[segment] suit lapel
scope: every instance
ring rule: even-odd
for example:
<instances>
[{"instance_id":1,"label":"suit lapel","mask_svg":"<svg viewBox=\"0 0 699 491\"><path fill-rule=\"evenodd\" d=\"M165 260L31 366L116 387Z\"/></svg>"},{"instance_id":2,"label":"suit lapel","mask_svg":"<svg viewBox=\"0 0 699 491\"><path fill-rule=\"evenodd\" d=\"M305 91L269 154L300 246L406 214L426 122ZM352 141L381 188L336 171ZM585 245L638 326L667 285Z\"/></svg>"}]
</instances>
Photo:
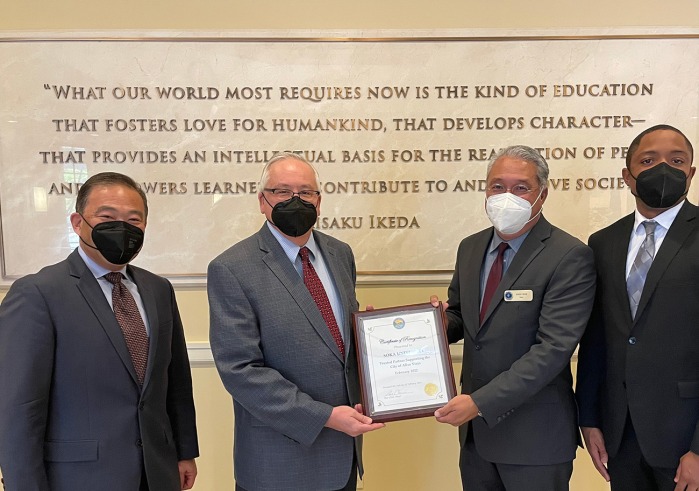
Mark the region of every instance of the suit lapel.
<instances>
[{"instance_id":1,"label":"suit lapel","mask_svg":"<svg viewBox=\"0 0 699 491\"><path fill-rule=\"evenodd\" d=\"M659 250L657 251L645 282L635 319L638 320L648 303L665 271L670 263L681 249L682 245L696 225L696 208L688 202L685 202L667 233L663 241Z\"/></svg>"},{"instance_id":2,"label":"suit lapel","mask_svg":"<svg viewBox=\"0 0 699 491\"><path fill-rule=\"evenodd\" d=\"M259 247L265 254L262 259L272 272L279 280L282 285L289 293L307 318L313 328L337 357L342 360L339 350L318 308L300 276L282 248L265 223L258 233Z\"/></svg>"},{"instance_id":3,"label":"suit lapel","mask_svg":"<svg viewBox=\"0 0 699 491\"><path fill-rule=\"evenodd\" d=\"M325 237L319 234L314 234L315 240L324 256L325 261L337 288L344 311L344 320L343 325L339 326L342 331L342 336L345 341L349 340L351 335L350 328L351 323L350 319L352 314L352 305L350 298L349 291L354 292L353 285L346 285L341 281L345 276L343 267L340 263L336 254L335 248L327 241ZM332 347L336 349L339 356L339 350L333 338ZM345 348L345 355L349 355L349 350ZM327 326L324 322L327 331L330 332Z\"/></svg>"},{"instance_id":4,"label":"suit lapel","mask_svg":"<svg viewBox=\"0 0 699 491\"><path fill-rule=\"evenodd\" d=\"M493 229L491 228L480 233L475 239L475 243L470 251L470 255L459 259L461 272L460 277L464 279L464 284L460 286L461 291L476 292L479 294L468 294L466 297L468 303L462 307L462 314L463 320L466 330L474 340L480 328L479 321L480 315L481 281L481 268L490 243L492 239Z\"/></svg>"},{"instance_id":5,"label":"suit lapel","mask_svg":"<svg viewBox=\"0 0 699 491\"><path fill-rule=\"evenodd\" d=\"M610 295L618 295L615 304L621 306L622 314L624 322L618 327L623 327L626 334L630 331L632 323L629 298L628 298L626 282L626 266L628 254L629 243L635 221L635 217L633 213L621 219L612 237L610 259L610 271L606 273L611 275L611 288Z\"/></svg>"},{"instance_id":6,"label":"suit lapel","mask_svg":"<svg viewBox=\"0 0 699 491\"><path fill-rule=\"evenodd\" d=\"M158 345L159 329L159 320L155 295L150 286L138 269L129 266L128 271L138 288L138 292L141 298L145 311L149 328L149 349L147 367L143 387L144 391L150 381L150 375L152 371Z\"/></svg>"},{"instance_id":7,"label":"suit lapel","mask_svg":"<svg viewBox=\"0 0 699 491\"><path fill-rule=\"evenodd\" d=\"M79 279L77 287L100 324L136 384L138 384L138 380L128 348L122 331L111 308L108 303L100 286L92 273L82 259L76 250L68 258L71 268L71 275Z\"/></svg>"},{"instance_id":8,"label":"suit lapel","mask_svg":"<svg viewBox=\"0 0 699 491\"><path fill-rule=\"evenodd\" d=\"M494 294L490 304L485 314L483 323L485 323L500 303L504 301L504 292L512 287L514 283L531 262L545 247L544 241L550 237L551 231L551 226L542 215L538 222L531 230L515 255L513 260L504 275Z\"/></svg>"}]
</instances>

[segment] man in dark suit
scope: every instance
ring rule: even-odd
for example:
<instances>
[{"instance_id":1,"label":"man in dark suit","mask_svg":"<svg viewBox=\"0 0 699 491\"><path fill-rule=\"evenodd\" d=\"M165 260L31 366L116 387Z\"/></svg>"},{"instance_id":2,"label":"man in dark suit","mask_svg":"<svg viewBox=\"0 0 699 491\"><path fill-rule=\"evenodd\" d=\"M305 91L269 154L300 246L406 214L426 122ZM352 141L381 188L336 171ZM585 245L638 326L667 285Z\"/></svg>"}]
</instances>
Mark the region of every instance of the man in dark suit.
<instances>
[{"instance_id":1,"label":"man in dark suit","mask_svg":"<svg viewBox=\"0 0 699 491\"><path fill-rule=\"evenodd\" d=\"M615 491L676 490L699 490L699 209L685 200L694 173L692 144L680 131L666 124L646 129L634 139L628 149L623 177L635 199L636 208L634 212L591 236L589 242L596 259L598 288L592 316L580 346L576 393L580 409L580 423L587 448L597 469Z\"/></svg>"},{"instance_id":2,"label":"man in dark suit","mask_svg":"<svg viewBox=\"0 0 699 491\"><path fill-rule=\"evenodd\" d=\"M79 190L75 212L69 218L81 245L65 260L14 282L0 308L0 464L8 491L70 491L81 490L126 491L132 490L173 491L191 488L195 478L198 449L190 370L183 331L172 287L168 281L127 263L140 251L147 218L146 196L131 178L117 173L101 173L90 178Z\"/></svg>"},{"instance_id":3,"label":"man in dark suit","mask_svg":"<svg viewBox=\"0 0 699 491\"><path fill-rule=\"evenodd\" d=\"M567 490L579 437L569 361L584 330L594 296L595 282L592 251L578 240L550 224L541 213L547 194L548 165L539 153L526 146L513 146L500 151L488 167L485 210L493 226L464 239L459 246L454 275L449 290L447 314L449 342L464 340L463 367L461 377L462 393L435 412L438 421L458 426L461 446L460 467L464 491L509 490Z\"/></svg>"},{"instance_id":4,"label":"man in dark suit","mask_svg":"<svg viewBox=\"0 0 699 491\"><path fill-rule=\"evenodd\" d=\"M277 155L265 166L258 195L260 210L267 220L257 233L233 246L211 262L208 271L211 346L221 379L233 398L235 414L234 463L237 490L257 491L355 490L357 469L362 473L360 435L383 426L372 421L353 406L359 401L358 374L350 326L351 314L358 309L355 293L355 266L353 254L348 245L312 229L320 210L319 182L314 169L298 155L286 153Z\"/></svg>"}]
</instances>

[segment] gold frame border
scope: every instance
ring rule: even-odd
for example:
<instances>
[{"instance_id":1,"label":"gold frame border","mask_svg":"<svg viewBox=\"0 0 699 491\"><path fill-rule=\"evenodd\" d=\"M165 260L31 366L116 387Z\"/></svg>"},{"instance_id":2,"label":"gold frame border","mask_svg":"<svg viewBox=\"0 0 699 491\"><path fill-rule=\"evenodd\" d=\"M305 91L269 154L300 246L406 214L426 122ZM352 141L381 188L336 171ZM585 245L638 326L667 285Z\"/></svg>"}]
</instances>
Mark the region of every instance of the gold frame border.
<instances>
[{"instance_id":1,"label":"gold frame border","mask_svg":"<svg viewBox=\"0 0 699 491\"><path fill-rule=\"evenodd\" d=\"M194 42L209 43L220 42L253 43L273 42L286 43L314 43L318 42L341 43L404 43L445 42L502 42L525 41L565 41L588 40L663 40L686 39L699 39L699 33L681 33L679 34L611 34L589 35L526 35L504 36L433 36L363 37L333 37L329 36L315 37L249 37L245 36L237 37L225 36L221 37L201 36L203 37L189 36L184 37L166 36L162 37L152 36L139 37L135 36L89 36L81 37L71 36L63 38L59 37L0 37L0 42L16 43L67 42L144 42L148 43L171 42Z\"/></svg>"}]
</instances>

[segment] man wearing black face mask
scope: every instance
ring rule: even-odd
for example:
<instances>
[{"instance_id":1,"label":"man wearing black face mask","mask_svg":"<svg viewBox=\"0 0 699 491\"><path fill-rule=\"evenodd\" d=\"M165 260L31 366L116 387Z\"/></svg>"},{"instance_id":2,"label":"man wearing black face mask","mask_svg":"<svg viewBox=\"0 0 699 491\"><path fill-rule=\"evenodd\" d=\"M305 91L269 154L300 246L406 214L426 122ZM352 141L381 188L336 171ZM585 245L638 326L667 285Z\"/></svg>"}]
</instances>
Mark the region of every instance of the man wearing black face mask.
<instances>
[{"instance_id":1,"label":"man wearing black face mask","mask_svg":"<svg viewBox=\"0 0 699 491\"><path fill-rule=\"evenodd\" d=\"M66 260L14 282L0 308L0 464L8 490L60 491L64 490L143 491L191 489L195 479L198 449L190 370L183 331L172 287L167 280L128 264L139 252L143 243L147 214L146 196L131 178L117 173L100 173L87 180L79 190L75 212L70 217L71 224L80 241L79 246Z\"/></svg>"},{"instance_id":2,"label":"man wearing black face mask","mask_svg":"<svg viewBox=\"0 0 699 491\"><path fill-rule=\"evenodd\" d=\"M221 379L233 398L235 414L235 477L237 491L356 490L357 471L362 472L360 435L383 426L363 415L359 406L358 374L350 325L351 313L358 309L355 293L355 264L350 246L313 229L321 204L318 179L313 167L298 155L283 152L265 165L260 184L259 206L267 221L257 233L230 248L210 263L207 280L210 308L210 336L212 350Z\"/></svg>"},{"instance_id":3,"label":"man wearing black face mask","mask_svg":"<svg viewBox=\"0 0 699 491\"><path fill-rule=\"evenodd\" d=\"M681 131L667 125L657 125L639 134L629 146L623 177L636 201L636 211L590 237L589 243L595 254L598 282L597 296L590 321L580 345L576 394L579 405L581 426L586 445L595 466L615 491L674 490L699 490L699 209L685 199L695 172L692 145Z\"/></svg>"}]
</instances>

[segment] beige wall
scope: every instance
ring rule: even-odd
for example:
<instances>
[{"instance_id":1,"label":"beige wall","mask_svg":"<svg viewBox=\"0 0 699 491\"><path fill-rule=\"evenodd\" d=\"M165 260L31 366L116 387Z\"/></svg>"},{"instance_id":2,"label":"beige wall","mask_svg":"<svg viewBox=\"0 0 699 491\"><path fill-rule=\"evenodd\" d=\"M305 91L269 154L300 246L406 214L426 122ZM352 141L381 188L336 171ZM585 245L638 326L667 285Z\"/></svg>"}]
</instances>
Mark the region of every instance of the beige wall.
<instances>
[{"instance_id":1,"label":"beige wall","mask_svg":"<svg viewBox=\"0 0 699 491\"><path fill-rule=\"evenodd\" d=\"M308 28L327 29L448 28L485 27L509 28L552 27L699 26L699 3L694 0L620 0L612 2L605 0L539 0L535 2L504 0L497 2L458 0L436 0L428 2L389 0L358 0L343 3L318 0L237 0L202 0L195 2L184 0L157 1L119 0L111 2L100 0L85 2L78 0L41 1L37 0L1 0L0 5L0 29L267 29Z\"/></svg>"},{"instance_id":2,"label":"beige wall","mask_svg":"<svg viewBox=\"0 0 699 491\"><path fill-rule=\"evenodd\" d=\"M344 3L315 0L261 0L232 1L200 0L196 2L180 0L143 2L134 0L109 2L104 0L85 2L77 0L39 1L0 0L0 30L102 30L107 29L144 30L165 29L172 30L289 29L427 29L450 28L546 28L644 26L699 27L699 3L695 0L656 1L646 0L590 0L586 2L559 0L481 2L458 0L440 0L429 2L386 0L360 0ZM457 464L458 452L455 429L437 424L430 418L390 424L385 430L367 436L365 456L367 471L364 487L368 491L460 489ZM208 491L232 489L232 411L230 398L224 390L213 367L198 367L193 370L202 456L199 460L200 475L196 490ZM379 286L361 286L358 291L361 306L371 302L377 307L425 301L432 292L445 297L446 284L409 286L394 284ZM190 342L208 340L208 312L204 288L179 289L177 294ZM587 455L581 452L576 460L572 486L573 491L591 491L608 489L591 466Z\"/></svg>"}]
</instances>

